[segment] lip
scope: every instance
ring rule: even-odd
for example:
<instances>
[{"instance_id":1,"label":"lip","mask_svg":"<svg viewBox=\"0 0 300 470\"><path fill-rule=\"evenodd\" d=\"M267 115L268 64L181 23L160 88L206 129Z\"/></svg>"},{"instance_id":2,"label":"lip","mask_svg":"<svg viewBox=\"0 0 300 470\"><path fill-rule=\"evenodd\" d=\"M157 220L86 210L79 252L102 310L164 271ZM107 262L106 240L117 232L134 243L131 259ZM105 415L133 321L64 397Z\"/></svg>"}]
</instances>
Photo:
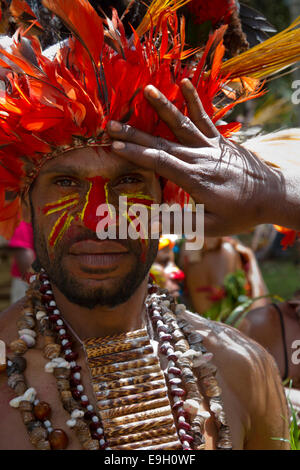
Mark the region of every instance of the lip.
<instances>
[{"instance_id":1,"label":"lip","mask_svg":"<svg viewBox=\"0 0 300 470\"><path fill-rule=\"evenodd\" d=\"M128 252L128 249L119 243L114 241L106 241L82 240L84 241L77 242L72 245L69 251L70 254L82 257L87 257L90 255L95 255L96 258L101 257L101 255L123 255Z\"/></svg>"}]
</instances>

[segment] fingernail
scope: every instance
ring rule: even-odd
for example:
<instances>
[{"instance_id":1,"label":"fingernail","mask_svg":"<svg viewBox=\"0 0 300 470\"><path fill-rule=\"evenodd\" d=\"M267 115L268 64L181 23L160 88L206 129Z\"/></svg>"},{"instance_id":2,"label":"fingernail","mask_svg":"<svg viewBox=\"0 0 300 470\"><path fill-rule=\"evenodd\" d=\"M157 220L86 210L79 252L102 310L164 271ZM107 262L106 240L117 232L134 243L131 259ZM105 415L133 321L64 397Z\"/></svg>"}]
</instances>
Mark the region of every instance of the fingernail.
<instances>
[{"instance_id":1,"label":"fingernail","mask_svg":"<svg viewBox=\"0 0 300 470\"><path fill-rule=\"evenodd\" d=\"M122 130L122 126L119 122L115 121L110 121L109 125L111 130L114 131L118 132Z\"/></svg>"},{"instance_id":2,"label":"fingernail","mask_svg":"<svg viewBox=\"0 0 300 470\"><path fill-rule=\"evenodd\" d=\"M112 147L117 150L121 150L125 148L125 143L121 141L115 141L112 143Z\"/></svg>"},{"instance_id":3,"label":"fingernail","mask_svg":"<svg viewBox=\"0 0 300 470\"><path fill-rule=\"evenodd\" d=\"M149 96L156 99L159 97L159 93L157 89L153 86L152 85L148 85L146 91L148 95Z\"/></svg>"}]
</instances>

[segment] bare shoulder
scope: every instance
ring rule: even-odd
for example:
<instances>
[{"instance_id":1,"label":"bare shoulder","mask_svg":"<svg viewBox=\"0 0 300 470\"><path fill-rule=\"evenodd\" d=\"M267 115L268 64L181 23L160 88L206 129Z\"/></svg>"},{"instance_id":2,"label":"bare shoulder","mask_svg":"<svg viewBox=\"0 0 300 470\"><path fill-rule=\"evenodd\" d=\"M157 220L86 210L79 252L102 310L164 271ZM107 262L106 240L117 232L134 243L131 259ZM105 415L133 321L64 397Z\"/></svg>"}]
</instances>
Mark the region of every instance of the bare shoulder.
<instances>
[{"instance_id":1,"label":"bare shoulder","mask_svg":"<svg viewBox=\"0 0 300 470\"><path fill-rule=\"evenodd\" d=\"M223 391L224 404L228 411L227 415L231 414L241 421L244 429L245 437L245 448L267 449L284 447L284 444L270 440L274 437L288 437L288 428L286 422L282 417L288 417L288 408L278 369L273 357L259 344L234 328L221 323L208 320L190 312L186 312L185 317L203 337L203 344L209 352L214 353L213 362L218 370L217 377ZM232 422L233 428L236 423Z\"/></svg>"}]
</instances>

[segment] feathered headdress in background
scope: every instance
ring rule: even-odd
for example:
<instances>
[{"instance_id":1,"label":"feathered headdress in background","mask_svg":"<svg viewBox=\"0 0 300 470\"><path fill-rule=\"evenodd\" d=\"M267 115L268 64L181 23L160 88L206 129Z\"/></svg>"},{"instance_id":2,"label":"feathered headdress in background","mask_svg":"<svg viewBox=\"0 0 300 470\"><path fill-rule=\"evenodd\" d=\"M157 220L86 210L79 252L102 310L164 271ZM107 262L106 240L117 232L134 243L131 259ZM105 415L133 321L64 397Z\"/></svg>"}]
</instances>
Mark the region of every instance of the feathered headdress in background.
<instances>
[{"instance_id":1,"label":"feathered headdress in background","mask_svg":"<svg viewBox=\"0 0 300 470\"><path fill-rule=\"evenodd\" d=\"M208 114L216 124L235 104L257 96L261 93L259 82L254 80L250 86L230 95L235 100L226 106L216 104L225 89L228 96L229 74L220 72L225 49L222 40L226 25L209 38L206 46L201 52L201 58L197 66L187 59L200 50L185 49L185 29L184 18L179 22L176 12L179 3L174 0L153 0L149 10L159 3L161 7L160 14L150 21L142 34L134 30L131 39L126 37L123 25L114 9L111 18L100 18L87 0L44 0L43 5L60 18L71 34L67 42L62 44L51 61L42 51L37 36L31 36L30 28L17 30L10 52L0 47L0 77L5 89L0 91L0 233L9 238L20 217L20 196L30 185L44 162L73 148L98 145L110 146L105 133L106 123L111 119L125 122L145 132L172 140L176 139L167 126L162 122L144 97L143 90L146 85L153 84L183 113L188 114L179 86L180 81L186 77L191 78ZM185 193L172 183L166 182L164 195L167 202L174 196L179 203L184 201ZM238 122L218 126L220 132L227 137L240 128ZM16 0L20 10L24 0Z\"/></svg>"}]
</instances>

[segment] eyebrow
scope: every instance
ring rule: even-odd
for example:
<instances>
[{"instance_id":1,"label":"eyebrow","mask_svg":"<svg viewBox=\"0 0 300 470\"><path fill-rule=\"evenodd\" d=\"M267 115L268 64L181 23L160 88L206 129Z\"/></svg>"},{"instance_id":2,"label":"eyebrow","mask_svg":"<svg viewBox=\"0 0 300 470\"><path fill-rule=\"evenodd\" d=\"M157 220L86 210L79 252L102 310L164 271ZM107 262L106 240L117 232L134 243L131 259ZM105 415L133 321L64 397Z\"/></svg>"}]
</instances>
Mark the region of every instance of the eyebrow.
<instances>
[{"instance_id":1,"label":"eyebrow","mask_svg":"<svg viewBox=\"0 0 300 470\"><path fill-rule=\"evenodd\" d=\"M89 177L86 173L87 167L73 168L67 165L58 165L53 168L45 169L41 169L39 175L51 175L51 174L55 175L57 174L80 177L80 178ZM121 176L127 173L132 173L137 172L145 174L153 172L154 171L142 167L138 167L132 163L128 162L128 166L124 167L121 173L117 177Z\"/></svg>"}]
</instances>

